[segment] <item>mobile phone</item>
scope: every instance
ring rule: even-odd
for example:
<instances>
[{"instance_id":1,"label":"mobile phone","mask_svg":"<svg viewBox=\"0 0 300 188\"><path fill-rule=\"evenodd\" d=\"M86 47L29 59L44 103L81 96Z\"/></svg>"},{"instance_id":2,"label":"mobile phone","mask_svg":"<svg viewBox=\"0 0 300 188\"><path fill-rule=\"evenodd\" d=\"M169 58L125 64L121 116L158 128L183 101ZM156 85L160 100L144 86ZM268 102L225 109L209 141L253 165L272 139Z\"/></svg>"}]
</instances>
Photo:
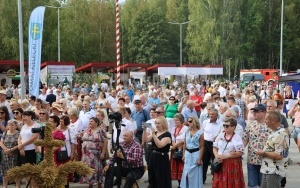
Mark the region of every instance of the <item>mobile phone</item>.
<instances>
[{"instance_id":1,"label":"mobile phone","mask_svg":"<svg viewBox=\"0 0 300 188\"><path fill-rule=\"evenodd\" d=\"M144 126L148 128L151 128L152 127L151 123L144 123Z\"/></svg>"}]
</instances>

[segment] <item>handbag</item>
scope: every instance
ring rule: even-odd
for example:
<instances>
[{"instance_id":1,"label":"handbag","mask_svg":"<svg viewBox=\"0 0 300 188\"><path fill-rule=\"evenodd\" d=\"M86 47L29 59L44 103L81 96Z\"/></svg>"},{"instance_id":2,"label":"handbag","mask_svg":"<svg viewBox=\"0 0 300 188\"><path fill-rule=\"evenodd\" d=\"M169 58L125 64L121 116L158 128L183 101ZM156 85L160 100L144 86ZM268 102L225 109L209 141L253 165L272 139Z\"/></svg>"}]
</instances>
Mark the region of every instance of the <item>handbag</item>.
<instances>
[{"instance_id":1,"label":"handbag","mask_svg":"<svg viewBox=\"0 0 300 188\"><path fill-rule=\"evenodd\" d=\"M57 151L57 153L56 158L58 162L64 162L68 160L69 159L67 149L67 148L65 145L66 150L61 151L63 150Z\"/></svg>"},{"instance_id":2,"label":"handbag","mask_svg":"<svg viewBox=\"0 0 300 188\"><path fill-rule=\"evenodd\" d=\"M61 150L56 152L56 158L58 162L64 162L68 160L69 159L67 147L65 144L65 150ZM70 132L68 128L69 138L70 139L71 139L70 134ZM70 142L71 144L71 141Z\"/></svg>"},{"instance_id":3,"label":"handbag","mask_svg":"<svg viewBox=\"0 0 300 188\"><path fill-rule=\"evenodd\" d=\"M182 150L177 150L179 149L175 150L173 155L173 159L178 160L180 160L181 161L183 157L183 153Z\"/></svg>"},{"instance_id":4,"label":"handbag","mask_svg":"<svg viewBox=\"0 0 300 188\"><path fill-rule=\"evenodd\" d=\"M212 166L213 172L220 172L222 168L222 163L219 163L218 161L214 163L213 164ZM226 145L222 153L223 154L229 142L228 140L226 144Z\"/></svg>"}]
</instances>

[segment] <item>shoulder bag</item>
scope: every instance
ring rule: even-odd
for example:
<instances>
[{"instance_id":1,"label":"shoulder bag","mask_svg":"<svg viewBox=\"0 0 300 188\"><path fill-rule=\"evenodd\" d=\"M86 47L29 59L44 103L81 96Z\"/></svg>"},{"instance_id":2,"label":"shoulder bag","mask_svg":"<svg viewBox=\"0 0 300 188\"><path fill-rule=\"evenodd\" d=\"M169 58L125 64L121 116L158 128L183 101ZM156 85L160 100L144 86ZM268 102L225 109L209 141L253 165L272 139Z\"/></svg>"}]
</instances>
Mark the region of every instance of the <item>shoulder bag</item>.
<instances>
[{"instance_id":1,"label":"shoulder bag","mask_svg":"<svg viewBox=\"0 0 300 188\"><path fill-rule=\"evenodd\" d=\"M67 147L65 144L65 150L62 151L62 150L57 151L56 154L57 154L56 158L58 162L64 162L68 160L69 159ZM69 140L71 145L70 129L68 127Z\"/></svg>"},{"instance_id":2,"label":"shoulder bag","mask_svg":"<svg viewBox=\"0 0 300 188\"><path fill-rule=\"evenodd\" d=\"M214 163L213 164L212 166L213 172L220 172L222 168L222 163L219 163L218 161ZM227 143L222 153L223 154L229 142L228 140Z\"/></svg>"}]
</instances>

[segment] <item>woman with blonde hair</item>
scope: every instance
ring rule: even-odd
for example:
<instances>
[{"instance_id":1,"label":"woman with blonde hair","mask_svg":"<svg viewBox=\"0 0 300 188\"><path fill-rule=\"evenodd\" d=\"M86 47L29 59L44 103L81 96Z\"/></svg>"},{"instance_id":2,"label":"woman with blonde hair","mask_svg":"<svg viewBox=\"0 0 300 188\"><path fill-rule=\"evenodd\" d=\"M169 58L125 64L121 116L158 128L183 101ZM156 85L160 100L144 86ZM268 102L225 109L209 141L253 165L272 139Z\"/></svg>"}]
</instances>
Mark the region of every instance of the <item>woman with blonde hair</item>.
<instances>
[{"instance_id":1,"label":"woman with blonde hair","mask_svg":"<svg viewBox=\"0 0 300 188\"><path fill-rule=\"evenodd\" d=\"M100 128L106 132L108 129L109 123L107 114L106 110L102 109L98 109L96 113L96 117L99 119L100 123Z\"/></svg>"},{"instance_id":2,"label":"woman with blonde hair","mask_svg":"<svg viewBox=\"0 0 300 188\"><path fill-rule=\"evenodd\" d=\"M189 127L188 131L186 131L185 139L185 143L183 149L183 155L184 167L181 180L180 187L182 188L195 187L199 188L203 187L203 168L202 161L204 150L204 138L203 133L200 129L200 124L198 118L193 117L189 117L188 120Z\"/></svg>"},{"instance_id":3,"label":"woman with blonde hair","mask_svg":"<svg viewBox=\"0 0 300 188\"><path fill-rule=\"evenodd\" d=\"M168 131L168 127L166 118L162 116L156 118L155 123L157 131L152 127L150 128L152 133L151 135L147 136L146 132L146 128L147 127L143 126L143 133L144 141L147 142L152 142L152 151L153 151L150 157L149 168L148 167L150 177L148 178L152 180L152 185L149 185L153 188L159 188L161 187L166 188L170 188L172 187L171 182L171 174L169 156L169 152L171 144L171 135Z\"/></svg>"}]
</instances>

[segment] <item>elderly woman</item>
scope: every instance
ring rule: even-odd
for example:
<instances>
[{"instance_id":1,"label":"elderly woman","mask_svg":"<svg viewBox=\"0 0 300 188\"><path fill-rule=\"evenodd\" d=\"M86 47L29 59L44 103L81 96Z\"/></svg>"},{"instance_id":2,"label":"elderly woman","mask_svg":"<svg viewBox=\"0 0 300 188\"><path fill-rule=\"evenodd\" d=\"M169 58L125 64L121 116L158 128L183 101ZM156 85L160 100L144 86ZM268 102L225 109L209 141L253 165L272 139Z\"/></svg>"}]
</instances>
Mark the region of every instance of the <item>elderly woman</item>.
<instances>
[{"instance_id":1,"label":"elderly woman","mask_svg":"<svg viewBox=\"0 0 300 188\"><path fill-rule=\"evenodd\" d=\"M100 184L103 182L103 175L102 170L103 172L102 160L105 160L105 154L106 156L108 142L106 132L101 129L100 126L100 122L98 118L92 117L89 122L89 126L84 132L82 138L83 143L82 144L82 161L95 171L93 173L91 176L85 176L87 175L82 176L81 183L88 183L89 187L93 187L93 185L97 183Z\"/></svg>"},{"instance_id":2,"label":"elderly woman","mask_svg":"<svg viewBox=\"0 0 300 188\"><path fill-rule=\"evenodd\" d=\"M151 187L154 188L170 188L172 187L171 182L171 176L169 156L169 152L171 144L171 135L168 131L168 129L167 120L163 117L161 116L156 118L155 123L157 131L152 127L151 126L151 130L152 134L147 136L146 132L146 128L147 127L143 126L143 137L145 142L152 142L152 151L153 151L150 157L150 162L149 169L148 167L150 177L148 177L152 180L152 184Z\"/></svg>"},{"instance_id":3,"label":"elderly woman","mask_svg":"<svg viewBox=\"0 0 300 188\"><path fill-rule=\"evenodd\" d=\"M53 102L51 108L52 114L51 112L52 117L53 115L57 116L61 116L63 112L63 110L60 104L56 102Z\"/></svg>"},{"instance_id":4,"label":"elderly woman","mask_svg":"<svg viewBox=\"0 0 300 188\"><path fill-rule=\"evenodd\" d=\"M178 113L174 115L175 126L171 131L172 138L171 155L171 159L170 163L171 169L171 176L172 180L178 180L179 185L180 185L182 174L184 164L182 160L183 148L185 136L185 134L188 129L188 127L184 125L183 126L184 120L184 118L182 114ZM181 152L181 156L180 154Z\"/></svg>"},{"instance_id":5,"label":"elderly woman","mask_svg":"<svg viewBox=\"0 0 300 188\"><path fill-rule=\"evenodd\" d=\"M244 151L244 146L241 137L237 134L235 134L235 130L237 123L234 118L226 118L223 126L224 128L224 132L220 133L213 144L213 152L218 162L223 164L219 172L214 172L212 187L215 188L221 188L225 187L232 188L238 187L239 188L245 188L245 184L243 175L242 162L241 157Z\"/></svg>"},{"instance_id":6,"label":"elderly woman","mask_svg":"<svg viewBox=\"0 0 300 188\"><path fill-rule=\"evenodd\" d=\"M7 188L8 184L8 182L6 178L6 173L8 170L13 168L17 166L19 161L18 156L18 142L19 132L17 129L18 122L15 120L9 120L8 123L8 128L6 132L5 131L1 139L0 146L2 149L1 161L0 170L0 175L3 176L3 188ZM20 179L16 179L16 184L18 188L20 188Z\"/></svg>"},{"instance_id":7,"label":"elderly woman","mask_svg":"<svg viewBox=\"0 0 300 188\"><path fill-rule=\"evenodd\" d=\"M203 177L202 173L203 169L202 161L204 150L204 138L203 133L200 129L200 125L198 119L198 118L193 117L189 117L188 120L189 127L188 131L186 131L184 148L183 149L183 155L184 167L181 180L180 187L183 188L194 188L192 187L202 188L203 186Z\"/></svg>"}]
</instances>

